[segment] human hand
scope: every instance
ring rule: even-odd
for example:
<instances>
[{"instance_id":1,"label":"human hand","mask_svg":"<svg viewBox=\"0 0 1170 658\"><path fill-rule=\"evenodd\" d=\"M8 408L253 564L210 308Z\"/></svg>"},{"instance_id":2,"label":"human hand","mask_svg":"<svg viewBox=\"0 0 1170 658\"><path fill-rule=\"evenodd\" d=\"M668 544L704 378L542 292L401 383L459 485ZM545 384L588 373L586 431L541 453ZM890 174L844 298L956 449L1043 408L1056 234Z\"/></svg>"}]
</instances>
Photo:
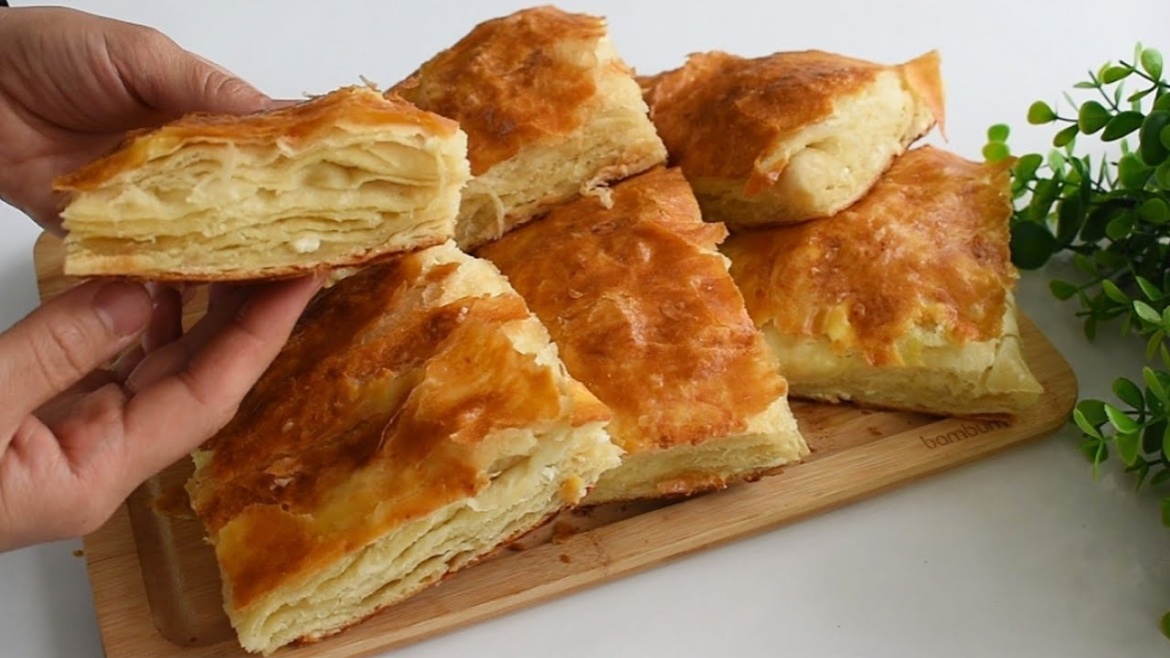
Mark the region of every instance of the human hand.
<instances>
[{"instance_id":1,"label":"human hand","mask_svg":"<svg viewBox=\"0 0 1170 658\"><path fill-rule=\"evenodd\" d=\"M246 113L271 107L272 101L238 77L184 49L156 30L61 8L12 8L0 10L0 198L25 212L48 230L60 233L59 211L62 199L51 190L53 178L76 169L117 145L128 130L155 126L189 112Z\"/></svg>"},{"instance_id":2,"label":"human hand","mask_svg":"<svg viewBox=\"0 0 1170 658\"><path fill-rule=\"evenodd\" d=\"M320 285L320 277L231 289L218 299L210 312L184 335L150 353L133 345L153 321L155 331L178 333L181 307L173 290L160 295L153 314L151 297L140 283L90 281L55 298L0 335L0 460L0 551L34 543L84 535L98 528L139 483L187 454L232 418L239 403L279 351L308 300ZM97 369L120 352L124 355L108 370ZM161 329L160 317L166 317L170 326Z\"/></svg>"}]
</instances>

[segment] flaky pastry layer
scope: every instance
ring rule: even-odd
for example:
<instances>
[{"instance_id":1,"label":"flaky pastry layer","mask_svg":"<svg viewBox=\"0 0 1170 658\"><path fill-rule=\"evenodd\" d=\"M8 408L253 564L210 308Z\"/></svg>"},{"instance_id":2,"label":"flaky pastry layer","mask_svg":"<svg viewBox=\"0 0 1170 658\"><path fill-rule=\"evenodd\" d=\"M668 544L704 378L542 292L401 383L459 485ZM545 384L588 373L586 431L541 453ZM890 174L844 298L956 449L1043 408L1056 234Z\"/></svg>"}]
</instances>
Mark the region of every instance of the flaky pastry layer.
<instances>
[{"instance_id":1,"label":"flaky pastry layer","mask_svg":"<svg viewBox=\"0 0 1170 658\"><path fill-rule=\"evenodd\" d=\"M393 90L420 107L458 121L469 136L469 155L474 176L463 195L456 230L456 240L464 249L474 249L562 202L665 161L666 151L647 115L648 109L633 75L616 52L601 17L567 13L552 7L535 7L480 24L454 46L431 59Z\"/></svg>"},{"instance_id":2,"label":"flaky pastry layer","mask_svg":"<svg viewBox=\"0 0 1170 658\"><path fill-rule=\"evenodd\" d=\"M832 215L860 199L896 157L943 118L943 94L938 54L933 51L901 66L887 66L821 51L782 52L760 58L745 58L718 51L691 55L684 67L642 80L655 124L668 149L672 163L680 166L693 186L706 217L737 227L783 224Z\"/></svg>"},{"instance_id":3,"label":"flaky pastry layer","mask_svg":"<svg viewBox=\"0 0 1170 658\"><path fill-rule=\"evenodd\" d=\"M610 412L566 372L546 331L491 263L469 257L449 243L368 268L338 283L313 304L274 363L244 401L234 420L196 453L197 470L188 485L193 507L208 531L223 578L226 611L245 650L268 653L292 641L313 641L337 632L417 592L582 499L601 473L618 464L620 452L603 429Z\"/></svg>"},{"instance_id":4,"label":"flaky pastry layer","mask_svg":"<svg viewBox=\"0 0 1170 658\"><path fill-rule=\"evenodd\" d=\"M731 260L731 272L744 297L748 311L778 354L794 395L951 414L1016 412L1034 401L1041 388L1022 359L1012 297L1017 273L1010 260L1008 225L1011 209L1008 169L1002 164L976 163L934 147L920 147L900 156L864 199L833 217L732 235L720 248Z\"/></svg>"},{"instance_id":5,"label":"flaky pastry layer","mask_svg":"<svg viewBox=\"0 0 1170 658\"><path fill-rule=\"evenodd\" d=\"M682 492L674 483L691 482L690 494L798 459L808 451L787 408L787 386L776 362L745 310L743 300L715 246L727 233L722 225L702 221L693 195L680 171L657 168L614 185L607 199L585 197L557 207L541 218L480 249L478 254L498 265L550 331L570 372L614 411L608 430L627 454L622 467L606 475L588 503ZM750 443L754 448L714 458L720 450ZM689 459L688 453L707 455L708 460Z\"/></svg>"},{"instance_id":6,"label":"flaky pastry layer","mask_svg":"<svg viewBox=\"0 0 1170 658\"><path fill-rule=\"evenodd\" d=\"M58 187L72 196L62 215L67 233L65 271L74 276L116 275L163 280L220 280L270 278L369 262L387 255L438 244L452 237L460 190L469 178L465 134L452 122L365 87L351 87L287 108L246 116L188 116L159 129L132 136L120 150L57 182Z\"/></svg>"}]
</instances>

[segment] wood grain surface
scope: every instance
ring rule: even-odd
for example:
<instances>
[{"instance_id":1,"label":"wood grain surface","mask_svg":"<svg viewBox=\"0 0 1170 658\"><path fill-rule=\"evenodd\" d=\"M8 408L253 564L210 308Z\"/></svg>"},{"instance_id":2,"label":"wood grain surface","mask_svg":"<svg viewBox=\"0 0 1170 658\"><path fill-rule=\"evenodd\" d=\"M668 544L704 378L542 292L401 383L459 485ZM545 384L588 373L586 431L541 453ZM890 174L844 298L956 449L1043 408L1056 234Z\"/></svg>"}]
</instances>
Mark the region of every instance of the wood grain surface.
<instances>
[{"instance_id":1,"label":"wood grain surface","mask_svg":"<svg viewBox=\"0 0 1170 658\"><path fill-rule=\"evenodd\" d=\"M944 419L917 414L860 410L847 406L793 402L793 409L813 454L804 462L757 481L679 502L612 505L588 511L569 511L513 546L343 633L315 645L280 649L277 656L331 658L364 656L417 641L665 563L670 560L789 523L971 461L1054 431L1064 423L1077 397L1077 384L1069 365L1027 318L1021 318L1026 359L1046 390L1035 411L1011 422ZM85 539L85 551L103 644L108 658L244 656L222 611L218 570L198 521L165 499L189 474L191 465L183 461L142 485L106 525ZM78 283L61 274L62 249L58 239L45 235L36 244L35 257L42 300L51 297ZM186 321L193 322L202 312L203 296L199 293L188 307Z\"/></svg>"}]
</instances>

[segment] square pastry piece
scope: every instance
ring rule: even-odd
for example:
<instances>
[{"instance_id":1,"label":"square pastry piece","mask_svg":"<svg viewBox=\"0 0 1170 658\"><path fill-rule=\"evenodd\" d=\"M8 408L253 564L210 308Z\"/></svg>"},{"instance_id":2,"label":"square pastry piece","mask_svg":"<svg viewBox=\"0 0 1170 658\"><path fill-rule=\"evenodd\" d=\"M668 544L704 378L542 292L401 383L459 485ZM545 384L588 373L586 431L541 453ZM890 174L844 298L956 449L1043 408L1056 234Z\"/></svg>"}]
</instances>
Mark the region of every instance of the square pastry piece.
<instances>
[{"instance_id":1,"label":"square pastry piece","mask_svg":"<svg viewBox=\"0 0 1170 658\"><path fill-rule=\"evenodd\" d=\"M615 51L602 18L564 12L552 7L537 7L480 24L454 46L430 60L394 90L420 107L458 121L467 134L473 179L464 192L457 228L457 242L466 250L482 245L556 204L664 162L667 153L648 117L648 110L632 73Z\"/></svg>"},{"instance_id":2,"label":"square pastry piece","mask_svg":"<svg viewBox=\"0 0 1170 658\"><path fill-rule=\"evenodd\" d=\"M119 150L56 182L71 198L62 215L66 231L64 273L76 276L113 275L162 280L237 280L282 277L342 266L358 265L398 252L441 244L453 235L460 190L469 177L465 135L454 122L364 87L350 87L286 108L244 116L190 115L153 131L132 135Z\"/></svg>"},{"instance_id":3,"label":"square pastry piece","mask_svg":"<svg viewBox=\"0 0 1170 658\"><path fill-rule=\"evenodd\" d=\"M292 641L310 642L335 633L436 582L579 501L603 471L618 465L620 452L603 428L609 411L581 385L568 376L544 328L492 265L463 254L451 242L365 269L325 292L309 309L283 351L242 404L235 418L195 454L196 470L187 487L194 510L207 529L222 574L226 611L245 650L268 653Z\"/></svg>"},{"instance_id":4,"label":"square pastry piece","mask_svg":"<svg viewBox=\"0 0 1170 658\"><path fill-rule=\"evenodd\" d=\"M586 503L687 494L722 487L731 481L754 477L778 466L799 460L809 452L787 403L787 386L775 359L745 311L743 300L715 246L727 235L723 225L702 222L692 192L680 172L658 168L613 186L610 208L597 198L582 197L482 248L478 254L496 263L548 328L570 373L613 410L610 435L625 451L622 466L604 474Z\"/></svg>"},{"instance_id":5,"label":"square pastry piece","mask_svg":"<svg viewBox=\"0 0 1170 658\"><path fill-rule=\"evenodd\" d=\"M920 147L901 156L867 196L857 204L831 218L733 235L722 247L752 317L778 355L794 396L948 415L1018 414L1036 401L1042 389L1023 358L1012 292L1017 278L1009 253L1010 182L1007 166L976 163L932 147Z\"/></svg>"},{"instance_id":6,"label":"square pastry piece","mask_svg":"<svg viewBox=\"0 0 1170 658\"><path fill-rule=\"evenodd\" d=\"M901 66L887 66L820 51L783 52L751 60L719 51L692 55L683 67L642 80L654 122L669 151L671 163L680 166L693 187L706 217L737 227L787 223L832 215L856 201L871 187L896 156L943 118L943 90L937 53L931 52Z\"/></svg>"}]
</instances>

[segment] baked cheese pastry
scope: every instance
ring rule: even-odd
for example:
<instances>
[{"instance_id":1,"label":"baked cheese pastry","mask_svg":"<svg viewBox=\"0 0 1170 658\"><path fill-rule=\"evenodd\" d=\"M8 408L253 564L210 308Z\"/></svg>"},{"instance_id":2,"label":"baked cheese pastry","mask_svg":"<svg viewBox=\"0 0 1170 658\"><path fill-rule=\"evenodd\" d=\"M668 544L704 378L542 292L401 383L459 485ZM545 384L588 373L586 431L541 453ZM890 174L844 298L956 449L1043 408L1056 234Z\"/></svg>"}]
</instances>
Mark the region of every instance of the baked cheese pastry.
<instances>
[{"instance_id":1,"label":"baked cheese pastry","mask_svg":"<svg viewBox=\"0 0 1170 658\"><path fill-rule=\"evenodd\" d=\"M553 7L537 7L481 23L451 48L438 54L394 90L420 107L458 121L469 137L469 156L474 177L464 192L456 232L457 243L470 251L557 204L665 161L666 151L648 117L648 109L631 71L615 51L603 18L581 14L569 14Z\"/></svg>"},{"instance_id":2,"label":"baked cheese pastry","mask_svg":"<svg viewBox=\"0 0 1170 658\"><path fill-rule=\"evenodd\" d=\"M618 465L620 452L604 429L610 411L566 372L544 328L492 264L465 255L449 242L369 267L328 289L305 314L283 351L243 402L235 418L195 454L197 469L187 485L194 510L206 527L222 573L226 610L244 649L265 654L293 641L309 642L337 632L427 587L581 500L602 472Z\"/></svg>"},{"instance_id":3,"label":"baked cheese pastry","mask_svg":"<svg viewBox=\"0 0 1170 658\"><path fill-rule=\"evenodd\" d=\"M779 357L794 396L948 415L1017 414L1035 403L1042 389L1023 358L1013 295L1017 274L1009 255L1009 218L1012 211L1008 166L973 162L934 147L919 147L900 157L864 199L831 218L732 235L721 247L732 262L731 271L744 296L749 313Z\"/></svg>"},{"instance_id":4,"label":"baked cheese pastry","mask_svg":"<svg viewBox=\"0 0 1170 658\"><path fill-rule=\"evenodd\" d=\"M937 52L931 52L900 66L888 66L821 51L782 52L759 58L745 58L718 51L691 55L683 67L643 80L653 120L669 151L672 164L679 165L694 188L706 218L722 221L734 228L795 222L834 214L861 198L896 157L943 118L943 89Z\"/></svg>"},{"instance_id":5,"label":"baked cheese pastry","mask_svg":"<svg viewBox=\"0 0 1170 658\"><path fill-rule=\"evenodd\" d=\"M625 452L621 467L604 473L586 503L690 494L723 486L799 460L809 452L787 403L787 386L768 347L746 313L744 302L715 246L727 235L722 224L703 222L691 190L679 170L657 168L614 185L609 209L600 198L582 197L482 248L478 253L497 265L549 330L571 375L589 387L614 413L608 431Z\"/></svg>"},{"instance_id":6,"label":"baked cheese pastry","mask_svg":"<svg viewBox=\"0 0 1170 658\"><path fill-rule=\"evenodd\" d=\"M401 99L362 86L345 88L286 108L244 116L189 115L153 131L135 133L118 150L59 180L56 187L72 196L62 214L66 237L65 274L76 276L115 275L158 280L236 280L283 277L341 266L360 265L394 253L440 244L451 237L461 189L469 177L465 135L453 121L417 109Z\"/></svg>"}]
</instances>

